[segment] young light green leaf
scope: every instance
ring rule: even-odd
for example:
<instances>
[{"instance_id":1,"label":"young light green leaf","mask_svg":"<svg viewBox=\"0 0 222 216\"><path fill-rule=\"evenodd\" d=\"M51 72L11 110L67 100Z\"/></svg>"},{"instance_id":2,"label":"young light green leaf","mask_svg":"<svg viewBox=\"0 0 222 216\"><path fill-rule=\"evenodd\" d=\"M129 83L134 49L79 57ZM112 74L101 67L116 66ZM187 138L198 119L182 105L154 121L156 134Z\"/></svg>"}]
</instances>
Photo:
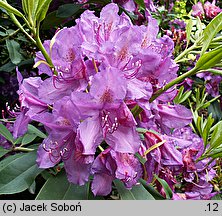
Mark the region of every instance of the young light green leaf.
<instances>
[{"instance_id":1,"label":"young light green leaf","mask_svg":"<svg viewBox=\"0 0 222 216\"><path fill-rule=\"evenodd\" d=\"M19 43L18 43L14 40L6 40L6 44L9 54L9 56L13 64L17 65L21 62L23 58L21 54L19 53L20 47Z\"/></svg>"},{"instance_id":2,"label":"young light green leaf","mask_svg":"<svg viewBox=\"0 0 222 216\"><path fill-rule=\"evenodd\" d=\"M0 7L4 8L7 12L12 13L20 17L23 17L23 14L19 11L7 3L1 0L0 1Z\"/></svg>"},{"instance_id":3,"label":"young light green leaf","mask_svg":"<svg viewBox=\"0 0 222 216\"><path fill-rule=\"evenodd\" d=\"M205 70L213 67L222 60L222 46L219 46L219 47L206 53L200 57L200 58L197 62L195 67L196 67L197 70Z\"/></svg>"},{"instance_id":4,"label":"young light green leaf","mask_svg":"<svg viewBox=\"0 0 222 216\"><path fill-rule=\"evenodd\" d=\"M213 125L214 119L213 120L212 115L211 113L207 119L205 119L203 127L202 137L204 142L205 147L205 149L208 143L208 138L210 134L210 130L212 125Z\"/></svg>"},{"instance_id":5,"label":"young light green leaf","mask_svg":"<svg viewBox=\"0 0 222 216\"><path fill-rule=\"evenodd\" d=\"M40 0L36 13L36 20L39 22L43 21L45 19L49 6L52 1L53 0Z\"/></svg>"},{"instance_id":6,"label":"young light green leaf","mask_svg":"<svg viewBox=\"0 0 222 216\"><path fill-rule=\"evenodd\" d=\"M188 47L190 41L191 35L193 24L193 22L192 17L191 17L188 22L186 26L186 32L187 46Z\"/></svg>"},{"instance_id":7,"label":"young light green leaf","mask_svg":"<svg viewBox=\"0 0 222 216\"><path fill-rule=\"evenodd\" d=\"M2 124L0 124L0 134L12 143L14 142L14 139L12 135L8 129Z\"/></svg>"},{"instance_id":8,"label":"young light green leaf","mask_svg":"<svg viewBox=\"0 0 222 216\"><path fill-rule=\"evenodd\" d=\"M200 55L202 56L208 48L211 42L218 32L222 30L222 13L221 13L217 15L207 26L204 30L203 33L204 36L203 43L201 51L201 53Z\"/></svg>"},{"instance_id":9,"label":"young light green leaf","mask_svg":"<svg viewBox=\"0 0 222 216\"><path fill-rule=\"evenodd\" d=\"M134 186L133 187L131 190L127 189L126 188L123 183L119 180L114 180L114 183L117 188L118 192L119 193L122 200L154 200L154 197L144 188L142 184L141 184Z\"/></svg>"},{"instance_id":10,"label":"young light green leaf","mask_svg":"<svg viewBox=\"0 0 222 216\"><path fill-rule=\"evenodd\" d=\"M214 130L211 137L210 144L210 149L215 149L222 144L222 121L220 121L214 129Z\"/></svg>"},{"instance_id":11,"label":"young light green leaf","mask_svg":"<svg viewBox=\"0 0 222 216\"><path fill-rule=\"evenodd\" d=\"M36 163L36 151L32 151L34 152L26 153L20 153L10 156L6 158L0 162L0 194L12 194L21 192L25 190L30 187L33 183L33 182L37 175L41 173L42 171L43 170L39 169Z\"/></svg>"}]
</instances>

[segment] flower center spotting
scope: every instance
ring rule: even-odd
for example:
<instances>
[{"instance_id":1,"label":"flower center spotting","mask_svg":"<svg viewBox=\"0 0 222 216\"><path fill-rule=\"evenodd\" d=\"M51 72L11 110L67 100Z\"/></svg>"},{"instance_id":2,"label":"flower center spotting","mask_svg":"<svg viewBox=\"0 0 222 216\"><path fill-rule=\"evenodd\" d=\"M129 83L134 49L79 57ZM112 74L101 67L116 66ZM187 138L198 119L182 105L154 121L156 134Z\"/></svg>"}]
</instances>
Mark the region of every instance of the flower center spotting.
<instances>
[{"instance_id":1,"label":"flower center spotting","mask_svg":"<svg viewBox=\"0 0 222 216\"><path fill-rule=\"evenodd\" d=\"M110 90L111 89L106 89L103 94L102 94L100 98L100 102L107 103L112 103L113 101L113 95Z\"/></svg>"},{"instance_id":2,"label":"flower center spotting","mask_svg":"<svg viewBox=\"0 0 222 216\"><path fill-rule=\"evenodd\" d=\"M69 48L66 54L66 60L67 62L71 62L75 60L75 54L72 48Z\"/></svg>"}]
</instances>

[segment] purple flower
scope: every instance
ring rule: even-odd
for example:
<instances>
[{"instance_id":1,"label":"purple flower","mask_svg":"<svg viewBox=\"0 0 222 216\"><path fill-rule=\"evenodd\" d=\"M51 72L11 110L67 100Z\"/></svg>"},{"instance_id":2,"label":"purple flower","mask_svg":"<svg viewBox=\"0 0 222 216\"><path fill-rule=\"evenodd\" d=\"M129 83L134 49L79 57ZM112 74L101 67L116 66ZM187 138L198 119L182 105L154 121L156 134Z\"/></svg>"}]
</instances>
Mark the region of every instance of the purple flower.
<instances>
[{"instance_id":1,"label":"purple flower","mask_svg":"<svg viewBox=\"0 0 222 216\"><path fill-rule=\"evenodd\" d=\"M211 18L212 19L219 14L222 10L222 9L221 9L215 5L215 2L217 1L213 0L213 1L211 4L209 1L205 2L204 7L204 8L206 15L207 18Z\"/></svg>"},{"instance_id":2,"label":"purple flower","mask_svg":"<svg viewBox=\"0 0 222 216\"><path fill-rule=\"evenodd\" d=\"M198 2L198 3L192 6L192 15L195 17L200 17L198 18L202 19L204 15L204 11L203 6L201 2Z\"/></svg>"},{"instance_id":3,"label":"purple flower","mask_svg":"<svg viewBox=\"0 0 222 216\"><path fill-rule=\"evenodd\" d=\"M161 137L158 135L154 133L150 132L146 132L144 135L145 140L143 145L141 146L140 153L146 160L145 166L147 175L147 181L151 183L153 176L153 174L159 174L160 170L164 167L177 168L177 169L183 166L182 155L175 147L171 142L168 142L168 137L166 136ZM157 145L160 144L160 146L155 148L148 153L147 150L152 149L154 145Z\"/></svg>"},{"instance_id":4,"label":"purple flower","mask_svg":"<svg viewBox=\"0 0 222 216\"><path fill-rule=\"evenodd\" d=\"M73 93L71 97L72 102L79 108L82 115L88 115L90 116L80 123L78 130L80 137L80 139L84 147L84 154L94 154L97 147L103 139L116 151L134 153L139 149L139 137L135 129L135 121L130 111L127 107L124 102L126 95L126 80L117 70L109 69L111 70L100 72L95 75L91 82L90 90L89 93Z\"/></svg>"},{"instance_id":5,"label":"purple flower","mask_svg":"<svg viewBox=\"0 0 222 216\"><path fill-rule=\"evenodd\" d=\"M108 195L111 191L112 187L111 186L112 182L114 179L118 179L122 181L125 185L127 188L131 189L133 185L135 185L142 176L142 168L140 163L134 156L134 155L126 153L120 153L116 152L109 148L108 148L99 155L94 162L92 168L92 173L94 174L94 178L92 184L92 190L95 196L96 195Z\"/></svg>"}]
</instances>

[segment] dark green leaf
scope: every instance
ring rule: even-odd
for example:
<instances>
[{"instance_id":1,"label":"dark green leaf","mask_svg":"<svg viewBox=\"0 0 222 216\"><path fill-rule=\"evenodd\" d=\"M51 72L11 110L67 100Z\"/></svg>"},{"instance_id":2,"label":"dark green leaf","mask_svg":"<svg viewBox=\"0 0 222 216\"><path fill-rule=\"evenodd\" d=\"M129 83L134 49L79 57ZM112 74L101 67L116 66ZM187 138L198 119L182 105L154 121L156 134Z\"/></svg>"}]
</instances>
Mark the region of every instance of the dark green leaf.
<instances>
[{"instance_id":1,"label":"dark green leaf","mask_svg":"<svg viewBox=\"0 0 222 216\"><path fill-rule=\"evenodd\" d=\"M114 183L117 188L117 190L122 200L154 200L154 197L144 188L142 184L141 184L134 186L133 187L131 190L127 189L126 188L123 183L119 180L115 180Z\"/></svg>"},{"instance_id":2,"label":"dark green leaf","mask_svg":"<svg viewBox=\"0 0 222 216\"><path fill-rule=\"evenodd\" d=\"M28 126L28 131L30 134L34 134L38 136L38 137L45 138L47 137L44 133L34 126L30 124Z\"/></svg>"},{"instance_id":3,"label":"dark green leaf","mask_svg":"<svg viewBox=\"0 0 222 216\"><path fill-rule=\"evenodd\" d=\"M4 148L0 146L0 158L9 152L11 150L4 149Z\"/></svg>"},{"instance_id":4,"label":"dark green leaf","mask_svg":"<svg viewBox=\"0 0 222 216\"><path fill-rule=\"evenodd\" d=\"M25 145L31 143L37 136L35 134L31 134L27 133L29 134L25 134L22 140L22 145Z\"/></svg>"},{"instance_id":5,"label":"dark green leaf","mask_svg":"<svg viewBox=\"0 0 222 216\"><path fill-rule=\"evenodd\" d=\"M203 33L204 36L203 43L201 51L201 56L202 56L209 46L211 42L218 32L222 30L222 13L218 14L207 26L204 30Z\"/></svg>"},{"instance_id":6,"label":"dark green leaf","mask_svg":"<svg viewBox=\"0 0 222 216\"><path fill-rule=\"evenodd\" d=\"M16 68L16 67L10 60L9 62L0 67L0 71L6 72L10 72Z\"/></svg>"},{"instance_id":7,"label":"dark green leaf","mask_svg":"<svg viewBox=\"0 0 222 216\"><path fill-rule=\"evenodd\" d=\"M220 194L218 194L214 196L210 199L213 200L222 200L222 195Z\"/></svg>"},{"instance_id":8,"label":"dark green leaf","mask_svg":"<svg viewBox=\"0 0 222 216\"><path fill-rule=\"evenodd\" d=\"M55 176L52 176L49 178L41 189L39 193L36 198L38 200L84 200L88 200L89 196L89 185L88 183L83 186L75 185L68 182L66 174L64 170Z\"/></svg>"},{"instance_id":9,"label":"dark green leaf","mask_svg":"<svg viewBox=\"0 0 222 216\"><path fill-rule=\"evenodd\" d=\"M78 4L65 4L61 6L58 9L56 16L60 18L67 18L72 16L80 10L82 5Z\"/></svg>"},{"instance_id":10,"label":"dark green leaf","mask_svg":"<svg viewBox=\"0 0 222 216\"><path fill-rule=\"evenodd\" d=\"M35 194L36 188L36 182L34 181L30 187L28 189L31 194Z\"/></svg>"},{"instance_id":11,"label":"dark green leaf","mask_svg":"<svg viewBox=\"0 0 222 216\"><path fill-rule=\"evenodd\" d=\"M21 62L23 58L21 54L19 53L20 47L19 43L18 43L14 40L6 40L6 44L9 54L9 56L13 64L17 65Z\"/></svg>"},{"instance_id":12,"label":"dark green leaf","mask_svg":"<svg viewBox=\"0 0 222 216\"><path fill-rule=\"evenodd\" d=\"M55 11L50 13L49 13L44 20L42 26L40 27L44 30L49 30L49 29L57 27L59 25L64 22L65 18L62 18L56 17L56 13L58 12Z\"/></svg>"},{"instance_id":13,"label":"dark green leaf","mask_svg":"<svg viewBox=\"0 0 222 216\"><path fill-rule=\"evenodd\" d=\"M32 151L34 152L26 153L19 153L15 155L8 157L0 162L0 194L12 194L21 192L25 190L30 187L33 183L35 178L42 170L37 167L36 162L36 151Z\"/></svg>"},{"instance_id":14,"label":"dark green leaf","mask_svg":"<svg viewBox=\"0 0 222 216\"><path fill-rule=\"evenodd\" d=\"M149 193L157 200L165 200L165 199L154 187L149 184L147 184L147 182L145 180L141 179L140 182Z\"/></svg>"},{"instance_id":15,"label":"dark green leaf","mask_svg":"<svg viewBox=\"0 0 222 216\"><path fill-rule=\"evenodd\" d=\"M0 134L3 136L12 143L14 142L13 136L12 135L8 129L2 124L0 124Z\"/></svg>"},{"instance_id":16,"label":"dark green leaf","mask_svg":"<svg viewBox=\"0 0 222 216\"><path fill-rule=\"evenodd\" d=\"M165 192L166 196L167 199L171 199L173 195L173 194L171 189L165 180L160 178L156 175L154 175L157 180L162 186Z\"/></svg>"}]
</instances>

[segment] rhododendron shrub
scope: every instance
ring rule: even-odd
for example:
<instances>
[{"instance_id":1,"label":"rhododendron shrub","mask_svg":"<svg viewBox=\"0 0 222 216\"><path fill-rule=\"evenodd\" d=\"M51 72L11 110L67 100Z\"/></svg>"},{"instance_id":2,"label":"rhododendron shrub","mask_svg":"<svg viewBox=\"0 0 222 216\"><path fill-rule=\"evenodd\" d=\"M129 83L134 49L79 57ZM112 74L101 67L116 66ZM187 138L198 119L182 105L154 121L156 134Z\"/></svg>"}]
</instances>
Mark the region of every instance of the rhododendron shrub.
<instances>
[{"instance_id":1,"label":"rhododendron shrub","mask_svg":"<svg viewBox=\"0 0 222 216\"><path fill-rule=\"evenodd\" d=\"M214 187L214 180L217 176L217 165L220 154L221 144L217 138L222 122L217 123L210 132L214 120L211 114L203 120L199 114L212 103L220 97L219 83L221 82L220 69L217 65L221 60L220 47L208 51L208 55L202 54L196 59L197 63L181 75L181 62L185 61L184 57L203 41L199 38L189 49L189 40L184 32L183 37L174 25L182 25L185 30L185 21L176 20L172 21L169 26L173 32L167 30L162 34L157 20L151 16L158 10L158 5L150 1L146 1L141 5L133 1L114 1L102 7L99 15L90 9L90 3L83 1L74 4L83 6L84 10L71 26L58 29L52 38L40 43L39 36L34 34L34 38L39 49L35 54L34 67L38 72L38 76L24 78L17 67L19 105L13 110L7 105L7 111L15 121L7 121L5 116L0 128L4 132L0 138L3 148L14 151L34 151L36 156L36 173L33 179L41 172L54 173L55 177L64 174L71 185L78 185L89 188L94 193L92 197L113 195L118 192L120 184L124 185L123 190L130 190L149 185L153 187L162 199L168 198L167 189L171 192L170 199L210 199L219 193ZM203 18L204 9L207 17L212 18L220 12L214 3L205 2L204 8L200 2L193 6L193 16ZM207 82L206 89L208 93L196 91L197 97L189 100L195 82L190 79L197 73L199 78ZM174 47L181 45L186 50L174 58ZM218 56L214 63L206 63L211 53ZM36 146L24 146L29 145L40 136L40 143ZM139 21L135 23L129 13L136 13ZM214 98L205 103L210 94ZM209 12L209 7L214 8L215 12ZM221 20L221 13L215 18ZM22 153L26 156L33 153ZM205 48L204 52L209 48L204 44ZM187 34L192 35L192 29ZM181 37L177 41L174 37ZM211 72L218 73L212 76ZM208 73L203 71L209 69Z\"/></svg>"}]
</instances>

